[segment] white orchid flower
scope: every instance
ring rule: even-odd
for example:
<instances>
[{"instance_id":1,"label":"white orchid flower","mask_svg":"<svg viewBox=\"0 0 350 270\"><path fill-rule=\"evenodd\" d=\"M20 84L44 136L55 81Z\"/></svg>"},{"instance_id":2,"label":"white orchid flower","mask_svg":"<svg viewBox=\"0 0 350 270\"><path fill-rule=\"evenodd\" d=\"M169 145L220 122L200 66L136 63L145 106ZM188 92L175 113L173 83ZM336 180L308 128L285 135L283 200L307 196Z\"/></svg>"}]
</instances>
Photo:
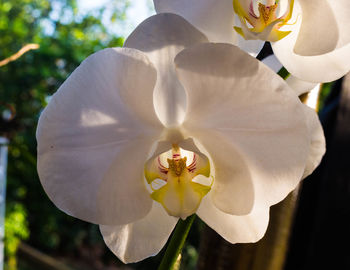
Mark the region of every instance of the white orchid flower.
<instances>
[{"instance_id":1,"label":"white orchid flower","mask_svg":"<svg viewBox=\"0 0 350 270\"><path fill-rule=\"evenodd\" d=\"M333 81L345 75L350 69L350 2L345 0L221 0L154 0L155 7L158 13L165 12L172 12L182 16L207 35L212 42L222 41L232 43L251 53L256 54L261 48L261 41L271 41L274 53L286 69L293 75L302 80L316 83Z\"/></svg>"},{"instance_id":2,"label":"white orchid flower","mask_svg":"<svg viewBox=\"0 0 350 270\"><path fill-rule=\"evenodd\" d=\"M285 82L263 64L232 45L208 43L206 37L181 17L173 14L160 14L145 20L128 38L124 48L105 49L90 56L77 68L52 98L40 117L37 133L38 147L38 171L43 186L52 201L64 212L86 221L99 224L106 244L124 262L136 262L159 252L166 242L178 219L187 217L195 213L230 243L258 241L264 234L268 223L270 206L282 200L299 182L301 178L311 173L320 161L324 152L324 140L322 129L315 113L302 104Z\"/></svg>"}]
</instances>

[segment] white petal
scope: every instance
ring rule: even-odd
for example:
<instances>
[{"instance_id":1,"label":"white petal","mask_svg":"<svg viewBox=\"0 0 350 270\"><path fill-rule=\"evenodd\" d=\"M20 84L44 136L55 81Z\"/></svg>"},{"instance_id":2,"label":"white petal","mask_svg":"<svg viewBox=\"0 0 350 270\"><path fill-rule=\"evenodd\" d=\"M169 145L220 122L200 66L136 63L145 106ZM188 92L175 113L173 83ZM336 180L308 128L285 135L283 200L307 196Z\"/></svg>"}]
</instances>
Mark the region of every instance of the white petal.
<instances>
[{"instance_id":1,"label":"white petal","mask_svg":"<svg viewBox=\"0 0 350 270\"><path fill-rule=\"evenodd\" d=\"M260 204L256 204L249 215L241 216L237 216L224 213L215 207L211 201L209 196L206 196L202 201L201 205L197 211L197 215L209 226L222 236L224 239L233 244L238 243L249 243L258 241L265 235L269 220L269 207Z\"/></svg>"},{"instance_id":2,"label":"white petal","mask_svg":"<svg viewBox=\"0 0 350 270\"><path fill-rule=\"evenodd\" d=\"M301 178L305 167L310 142L309 135L302 104L294 93L280 77L262 63L244 53L236 47L226 44L212 44L208 43L195 46L181 52L175 59L178 75L187 92L188 98L188 113L184 126L190 130L196 130L196 137L208 151L214 162L216 161L213 155L221 155L226 157L226 163L234 163L238 155L248 168L254 187L256 201L262 199L269 205L279 202L297 185ZM213 198L215 205L225 212L232 213L233 201L219 193L237 192L228 188L218 193L213 185ZM207 129L217 135L218 141L201 141ZM220 179L216 168L215 181L220 182L236 181L234 175L229 179ZM213 148L222 142L226 145L232 144L230 148L219 150ZM218 203L222 197L227 199L226 204L224 200Z\"/></svg>"},{"instance_id":3,"label":"white petal","mask_svg":"<svg viewBox=\"0 0 350 270\"><path fill-rule=\"evenodd\" d=\"M166 12L178 14L187 20L206 35L211 42L220 42L231 43L239 46L243 50L255 57L259 53L265 42L258 40L246 40L236 33L233 27L240 21L235 15L233 8L232 0L222 0L218 1L212 0L154 0L154 3L157 13L162 13Z\"/></svg>"},{"instance_id":4,"label":"white petal","mask_svg":"<svg viewBox=\"0 0 350 270\"><path fill-rule=\"evenodd\" d=\"M154 3L157 13L162 13L166 12L178 14L183 17L201 31L213 42L217 42L236 43L238 34L237 35L233 28L234 24L234 13L232 0L219 0L221 1L213 0L154 0Z\"/></svg>"},{"instance_id":5,"label":"white petal","mask_svg":"<svg viewBox=\"0 0 350 270\"><path fill-rule=\"evenodd\" d=\"M72 74L51 99L49 104L40 117L37 131L38 151L38 170L41 182L46 192L57 207L71 215L90 222L104 224L124 224L143 217L150 211L152 202L143 182L143 166L152 145L161 131L162 127L151 106L152 102L151 94L156 81L156 71L147 59L141 52L131 49L120 48L103 50L87 58ZM138 106L134 107L140 99Z\"/></svg>"},{"instance_id":6,"label":"white petal","mask_svg":"<svg viewBox=\"0 0 350 270\"><path fill-rule=\"evenodd\" d=\"M177 222L177 219L169 216L161 206L157 203L153 203L152 209L148 215L142 219L130 224L118 226L100 226L100 229L106 244L119 259L125 263L129 263L136 262L157 254L165 244Z\"/></svg>"},{"instance_id":7,"label":"white petal","mask_svg":"<svg viewBox=\"0 0 350 270\"><path fill-rule=\"evenodd\" d=\"M210 129L197 130L188 128L189 132L200 144L200 151L210 156L213 165L211 168L212 174L215 175L212 190L206 197L211 196L216 207L227 213L238 215L245 215L251 212L255 200L254 193L253 180L250 173L249 165L229 139L219 132L215 132Z\"/></svg>"},{"instance_id":8,"label":"white petal","mask_svg":"<svg viewBox=\"0 0 350 270\"><path fill-rule=\"evenodd\" d=\"M330 52L337 48L341 47L350 42L350 34L349 32L350 20L348 15L350 11L350 5L349 1L343 0L338 1L318 0L298 0L302 10L302 21L294 49L295 53L306 56L318 55Z\"/></svg>"},{"instance_id":9,"label":"white petal","mask_svg":"<svg viewBox=\"0 0 350 270\"><path fill-rule=\"evenodd\" d=\"M337 1L315 0L299 0L295 5L295 9L292 21L297 23L289 27L294 31L286 37L279 41L272 44L274 52L280 61L290 73L302 80L313 82L324 82L333 81L341 77L350 70L350 40L350 33L348 30L350 26L350 20L348 15L350 12L350 2L346 0ZM302 6L302 17L296 17L301 11Z\"/></svg>"},{"instance_id":10,"label":"white petal","mask_svg":"<svg viewBox=\"0 0 350 270\"><path fill-rule=\"evenodd\" d=\"M294 90L295 90L296 94L299 96L312 90L312 89L318 84L309 82L303 81L299 79L292 75L289 75L287 79L285 79L286 83ZM272 54L262 60L263 63L265 64L275 72L277 73L283 66L274 54Z\"/></svg>"},{"instance_id":11,"label":"white petal","mask_svg":"<svg viewBox=\"0 0 350 270\"><path fill-rule=\"evenodd\" d=\"M306 82L308 81L303 81L292 75L291 75L286 79L286 83L294 90L295 90L295 93L299 96L312 90L317 84L318 83Z\"/></svg>"},{"instance_id":12,"label":"white petal","mask_svg":"<svg viewBox=\"0 0 350 270\"><path fill-rule=\"evenodd\" d=\"M317 114L315 111L307 106L304 106L305 115L308 122L308 126L310 134L311 142L308 158L305 169L303 177L304 178L311 174L320 163L324 154L326 150L325 143L325 139L322 127Z\"/></svg>"},{"instance_id":13,"label":"white petal","mask_svg":"<svg viewBox=\"0 0 350 270\"><path fill-rule=\"evenodd\" d=\"M138 49L144 52L149 58L155 66L157 70L157 83L154 92L154 106L157 114L161 122L168 127L177 126L181 124L185 116L186 108L186 96L183 88L177 79L175 72L173 61L177 53L183 49L194 44L207 41L206 37L180 16L173 14L159 14L149 18L139 25L128 38L125 43L125 47Z\"/></svg>"},{"instance_id":14,"label":"white petal","mask_svg":"<svg viewBox=\"0 0 350 270\"><path fill-rule=\"evenodd\" d=\"M238 37L238 41L237 46L241 49L245 51L251 55L251 56L256 57L262 49L265 43L264 41L258 40L246 40L242 37L239 35Z\"/></svg>"}]
</instances>

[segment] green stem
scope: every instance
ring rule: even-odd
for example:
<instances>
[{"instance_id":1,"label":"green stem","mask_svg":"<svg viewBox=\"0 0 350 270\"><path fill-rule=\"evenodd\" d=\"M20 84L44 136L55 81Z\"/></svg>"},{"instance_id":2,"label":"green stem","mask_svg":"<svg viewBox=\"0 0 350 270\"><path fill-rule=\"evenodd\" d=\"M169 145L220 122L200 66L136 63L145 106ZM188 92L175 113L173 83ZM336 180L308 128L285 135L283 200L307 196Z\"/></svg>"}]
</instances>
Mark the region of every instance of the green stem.
<instances>
[{"instance_id":1,"label":"green stem","mask_svg":"<svg viewBox=\"0 0 350 270\"><path fill-rule=\"evenodd\" d=\"M290 73L289 74L288 70L283 67L278 71L278 72L277 74L285 80L289 77Z\"/></svg>"},{"instance_id":2,"label":"green stem","mask_svg":"<svg viewBox=\"0 0 350 270\"><path fill-rule=\"evenodd\" d=\"M169 243L160 265L157 270L173 270L178 257L181 252L189 232L192 225L196 217L195 213L194 215L188 217L184 220L180 219L177 224L175 230Z\"/></svg>"}]
</instances>

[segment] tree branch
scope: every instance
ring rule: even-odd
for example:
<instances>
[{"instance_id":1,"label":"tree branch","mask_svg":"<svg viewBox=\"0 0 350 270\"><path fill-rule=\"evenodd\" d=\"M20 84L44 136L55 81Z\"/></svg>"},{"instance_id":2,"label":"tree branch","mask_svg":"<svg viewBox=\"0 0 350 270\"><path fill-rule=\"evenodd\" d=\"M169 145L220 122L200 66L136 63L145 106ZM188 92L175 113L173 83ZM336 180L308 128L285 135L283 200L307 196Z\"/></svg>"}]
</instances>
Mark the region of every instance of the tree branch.
<instances>
[{"instance_id":1,"label":"tree branch","mask_svg":"<svg viewBox=\"0 0 350 270\"><path fill-rule=\"evenodd\" d=\"M33 42L32 44L28 44L21 48L18 52L7 58L1 61L0 62L0 67L4 66L11 62L16 60L22 56L22 55L31 50L35 50L39 48L40 47L39 44L34 44Z\"/></svg>"}]
</instances>

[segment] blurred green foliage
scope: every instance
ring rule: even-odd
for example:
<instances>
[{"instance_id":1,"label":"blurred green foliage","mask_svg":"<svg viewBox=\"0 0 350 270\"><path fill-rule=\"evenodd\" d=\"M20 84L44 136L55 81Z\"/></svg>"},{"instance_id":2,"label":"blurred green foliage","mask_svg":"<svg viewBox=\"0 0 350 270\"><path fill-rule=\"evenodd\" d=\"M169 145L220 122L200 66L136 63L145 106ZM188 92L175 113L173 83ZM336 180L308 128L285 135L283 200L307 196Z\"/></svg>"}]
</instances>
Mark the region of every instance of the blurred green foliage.
<instances>
[{"instance_id":1,"label":"blurred green foliage","mask_svg":"<svg viewBox=\"0 0 350 270\"><path fill-rule=\"evenodd\" d=\"M5 242L6 243L5 248L5 252L8 258L7 262L8 268L12 269L16 268L17 263L16 262L16 252L21 239L28 239L29 235L29 232L27 218L27 213L23 205L18 203L10 203L7 208L7 215L5 221L5 229L6 233Z\"/></svg>"},{"instance_id":2,"label":"blurred green foliage","mask_svg":"<svg viewBox=\"0 0 350 270\"><path fill-rule=\"evenodd\" d=\"M18 245L20 239L28 239L30 244L48 253L73 256L82 256L86 247L95 246L103 247L97 227L74 219L59 211L49 200L43 191L36 172L36 150L35 131L38 118L41 111L46 105L49 98L57 89L67 77L89 54L106 47L121 46L123 42L123 38L110 35L101 21L105 13L104 9L96 10L93 14L79 15L76 0L0 0L0 60L5 59L15 53L23 46L28 43L37 43L41 46L39 50L29 52L17 60L0 68L0 99L2 106L10 105L16 109L16 116L12 122L0 121L0 133L10 138L8 169L7 203L6 216L6 240L5 245L8 258L12 258ZM113 20L123 19L128 1L115 1L116 5L109 5L109 13L112 7Z\"/></svg>"},{"instance_id":3,"label":"blurred green foliage","mask_svg":"<svg viewBox=\"0 0 350 270\"><path fill-rule=\"evenodd\" d=\"M330 83L326 83L322 84L322 85L319 98L319 102L318 107L319 105L319 111L320 111L324 108L327 98L330 94L332 90L332 88L335 83L336 82L328 82Z\"/></svg>"}]
</instances>

